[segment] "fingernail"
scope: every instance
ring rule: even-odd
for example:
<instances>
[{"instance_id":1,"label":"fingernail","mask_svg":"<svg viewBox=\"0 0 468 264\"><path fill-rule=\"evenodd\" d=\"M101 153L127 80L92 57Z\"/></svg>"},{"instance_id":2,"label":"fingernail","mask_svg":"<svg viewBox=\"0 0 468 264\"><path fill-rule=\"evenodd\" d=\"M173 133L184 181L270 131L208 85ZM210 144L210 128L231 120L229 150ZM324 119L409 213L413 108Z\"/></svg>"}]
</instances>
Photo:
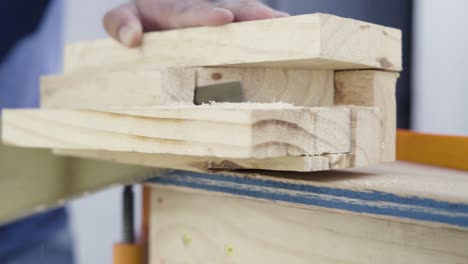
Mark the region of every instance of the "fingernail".
<instances>
[{"instance_id":1,"label":"fingernail","mask_svg":"<svg viewBox=\"0 0 468 264\"><path fill-rule=\"evenodd\" d=\"M233 13L229 10L228 9L215 7L216 8L212 8L212 12L214 13L221 14L225 16L233 16Z\"/></svg>"},{"instance_id":2,"label":"fingernail","mask_svg":"<svg viewBox=\"0 0 468 264\"><path fill-rule=\"evenodd\" d=\"M129 25L125 25L120 28L119 33L118 32L120 42L124 45L128 47L132 47L137 45L139 41L138 42L140 31L133 26Z\"/></svg>"},{"instance_id":3,"label":"fingernail","mask_svg":"<svg viewBox=\"0 0 468 264\"><path fill-rule=\"evenodd\" d=\"M285 17L289 17L290 15L289 13L278 11L276 11L276 16L275 16L276 18Z\"/></svg>"},{"instance_id":4,"label":"fingernail","mask_svg":"<svg viewBox=\"0 0 468 264\"><path fill-rule=\"evenodd\" d=\"M216 8L212 8L211 11L215 18L216 22L215 24L223 24L231 22L234 20L234 14L229 10L222 8L214 7Z\"/></svg>"},{"instance_id":5,"label":"fingernail","mask_svg":"<svg viewBox=\"0 0 468 264\"><path fill-rule=\"evenodd\" d=\"M215 7L213 8L212 9L213 12L221 13L225 13L229 12L229 10L222 8Z\"/></svg>"}]
</instances>

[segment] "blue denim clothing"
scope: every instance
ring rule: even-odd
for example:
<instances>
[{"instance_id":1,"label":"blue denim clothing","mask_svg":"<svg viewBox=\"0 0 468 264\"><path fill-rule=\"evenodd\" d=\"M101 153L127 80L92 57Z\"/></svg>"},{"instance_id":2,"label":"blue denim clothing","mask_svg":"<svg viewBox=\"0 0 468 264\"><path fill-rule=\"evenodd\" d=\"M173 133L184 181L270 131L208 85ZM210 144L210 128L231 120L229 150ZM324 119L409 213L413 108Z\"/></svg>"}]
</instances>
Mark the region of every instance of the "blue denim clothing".
<instances>
[{"instance_id":1,"label":"blue denim clothing","mask_svg":"<svg viewBox=\"0 0 468 264\"><path fill-rule=\"evenodd\" d=\"M61 69L62 53L62 22L63 0L55 0L48 4L39 26L29 26L28 29L36 29L30 34L16 39L15 44L10 46L11 40L5 40L5 35L1 36L0 41L6 45L9 52L4 54L3 59L0 63L0 108L37 107L39 102L39 79L41 75L57 73ZM72 263L71 242L69 236L64 236L67 232L67 213L64 208L60 208L11 223L0 227L0 263L47 263L51 264L58 263ZM2 7L7 7L0 10L0 17L4 20L9 18L13 21L17 20L15 11L24 12L21 8L34 7L36 4L28 5L29 1L12 1L2 2ZM12 203L16 201L0 201L0 211L2 203ZM15 27L15 23L11 23L7 26Z\"/></svg>"},{"instance_id":2,"label":"blue denim clothing","mask_svg":"<svg viewBox=\"0 0 468 264\"><path fill-rule=\"evenodd\" d=\"M0 263L5 264L15 263L16 264L27 264L31 263L36 264L54 264L73 263L72 240L67 225L68 219L66 209L60 208L18 221L0 228Z\"/></svg>"},{"instance_id":3,"label":"blue denim clothing","mask_svg":"<svg viewBox=\"0 0 468 264\"><path fill-rule=\"evenodd\" d=\"M20 39L0 63L0 108L37 107L39 103L39 81L41 75L54 74L62 69L62 55L63 51L62 30L62 20L63 1L58 0L51 2L39 27L36 31ZM0 10L0 16L7 15L14 16L14 14L9 14L7 10ZM0 41L3 41L1 37Z\"/></svg>"},{"instance_id":4,"label":"blue denim clothing","mask_svg":"<svg viewBox=\"0 0 468 264\"><path fill-rule=\"evenodd\" d=\"M32 246L26 247L16 251L4 259L0 259L0 263L5 264L64 264L73 263L72 241L70 233L67 228L60 228L46 239Z\"/></svg>"}]
</instances>

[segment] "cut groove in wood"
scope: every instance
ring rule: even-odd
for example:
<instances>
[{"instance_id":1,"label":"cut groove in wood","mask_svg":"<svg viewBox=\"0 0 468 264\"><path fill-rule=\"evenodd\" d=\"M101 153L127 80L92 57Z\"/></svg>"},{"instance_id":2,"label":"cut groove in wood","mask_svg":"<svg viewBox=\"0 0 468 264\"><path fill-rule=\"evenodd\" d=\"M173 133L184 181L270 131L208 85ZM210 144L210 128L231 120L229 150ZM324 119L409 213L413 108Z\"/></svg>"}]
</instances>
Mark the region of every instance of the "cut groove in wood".
<instances>
[{"instance_id":1,"label":"cut groove in wood","mask_svg":"<svg viewBox=\"0 0 468 264\"><path fill-rule=\"evenodd\" d=\"M240 82L242 86L243 102L264 103L281 102L293 104L299 106L313 107L320 106L332 106L334 103L334 71L327 71L300 69L262 68L197 68L197 87L211 85L233 82Z\"/></svg>"},{"instance_id":2,"label":"cut groove in wood","mask_svg":"<svg viewBox=\"0 0 468 264\"><path fill-rule=\"evenodd\" d=\"M310 107L321 106L332 106L334 102L334 71L268 68L172 68L156 70L128 71L68 74L61 76L49 76L41 78L41 108L55 108L78 109L112 107L143 107L163 105L178 103L192 104L194 100L194 90L199 87L236 82L241 82L242 95L239 102L270 103L275 102L281 102ZM218 94L207 89L198 89L199 94L203 92L204 99L212 94L225 99L225 101L229 99L227 94Z\"/></svg>"}]
</instances>

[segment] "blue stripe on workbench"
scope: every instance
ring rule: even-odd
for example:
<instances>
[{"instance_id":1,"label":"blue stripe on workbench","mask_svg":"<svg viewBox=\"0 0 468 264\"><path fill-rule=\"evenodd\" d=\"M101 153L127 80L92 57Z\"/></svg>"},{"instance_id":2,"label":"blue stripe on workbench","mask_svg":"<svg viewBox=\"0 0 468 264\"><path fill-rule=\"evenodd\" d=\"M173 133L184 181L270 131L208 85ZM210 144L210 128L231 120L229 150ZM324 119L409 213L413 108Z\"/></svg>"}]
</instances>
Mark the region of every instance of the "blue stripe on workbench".
<instances>
[{"instance_id":1,"label":"blue stripe on workbench","mask_svg":"<svg viewBox=\"0 0 468 264\"><path fill-rule=\"evenodd\" d=\"M240 196L261 199L337 209L360 213L388 216L441 223L464 227L468 227L468 204L454 203L412 196L408 197L400 196L395 194L376 191L362 191L311 185L303 182L296 183L256 178L237 177L215 174L207 174L179 171L173 171L156 178L150 181L157 184L184 187L214 192L225 193Z\"/></svg>"}]
</instances>

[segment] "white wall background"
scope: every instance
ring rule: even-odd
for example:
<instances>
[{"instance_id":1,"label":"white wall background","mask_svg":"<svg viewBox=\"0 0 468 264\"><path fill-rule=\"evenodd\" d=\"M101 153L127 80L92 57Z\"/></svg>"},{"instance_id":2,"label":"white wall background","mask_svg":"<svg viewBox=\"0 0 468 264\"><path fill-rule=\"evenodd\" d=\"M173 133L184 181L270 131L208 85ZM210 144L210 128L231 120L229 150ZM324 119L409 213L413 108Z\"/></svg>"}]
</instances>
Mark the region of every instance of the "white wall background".
<instances>
[{"instance_id":1,"label":"white wall background","mask_svg":"<svg viewBox=\"0 0 468 264\"><path fill-rule=\"evenodd\" d=\"M112 263L112 245L121 240L121 188L117 187L102 191L98 193L77 200L70 203L71 226L74 237L76 264ZM124 0L65 0L64 31L65 43L69 43L84 40L88 40L107 37L102 27L101 20L106 11L114 7L127 1ZM136 203L138 209L140 193L136 188L135 196L137 199ZM136 223L139 224L139 219L136 219ZM135 214L139 216L139 211Z\"/></svg>"},{"instance_id":2,"label":"white wall background","mask_svg":"<svg viewBox=\"0 0 468 264\"><path fill-rule=\"evenodd\" d=\"M414 33L415 39L413 51L414 58L413 63L413 124L415 129L428 132L468 135L468 108L467 104L468 94L468 0L415 0L415 28Z\"/></svg>"},{"instance_id":3,"label":"white wall background","mask_svg":"<svg viewBox=\"0 0 468 264\"><path fill-rule=\"evenodd\" d=\"M65 0L65 8L64 12L65 17L64 21L65 25L64 29L65 41L67 43L85 40L89 40L107 37L102 26L102 18L107 11L116 6L128 2L128 0Z\"/></svg>"}]
</instances>

